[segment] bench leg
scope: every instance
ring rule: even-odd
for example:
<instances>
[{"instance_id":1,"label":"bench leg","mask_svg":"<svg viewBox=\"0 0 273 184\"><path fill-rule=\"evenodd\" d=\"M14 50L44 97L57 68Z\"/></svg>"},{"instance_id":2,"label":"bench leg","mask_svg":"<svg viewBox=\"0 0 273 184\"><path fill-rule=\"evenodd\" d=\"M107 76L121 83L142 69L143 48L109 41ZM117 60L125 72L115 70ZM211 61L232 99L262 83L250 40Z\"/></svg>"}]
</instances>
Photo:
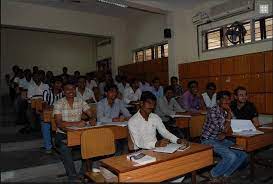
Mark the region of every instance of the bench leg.
<instances>
[{"instance_id":1,"label":"bench leg","mask_svg":"<svg viewBox=\"0 0 273 184\"><path fill-rule=\"evenodd\" d=\"M192 179L191 177L192 184L196 184L196 171L192 171L191 173L192 175Z\"/></svg>"}]
</instances>

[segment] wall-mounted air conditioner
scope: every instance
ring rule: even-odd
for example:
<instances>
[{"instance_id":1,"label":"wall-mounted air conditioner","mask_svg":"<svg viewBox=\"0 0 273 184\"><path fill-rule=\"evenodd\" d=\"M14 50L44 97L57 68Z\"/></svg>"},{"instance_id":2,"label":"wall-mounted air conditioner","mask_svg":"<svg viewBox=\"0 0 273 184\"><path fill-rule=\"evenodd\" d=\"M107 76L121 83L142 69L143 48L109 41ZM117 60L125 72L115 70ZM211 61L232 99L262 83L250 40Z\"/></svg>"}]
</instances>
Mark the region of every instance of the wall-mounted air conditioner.
<instances>
[{"instance_id":1,"label":"wall-mounted air conditioner","mask_svg":"<svg viewBox=\"0 0 273 184\"><path fill-rule=\"evenodd\" d=\"M211 21L215 21L220 20L241 14L254 10L254 6L255 4L254 0L229 0L224 3L217 5L213 7L208 10L208 14Z\"/></svg>"}]
</instances>

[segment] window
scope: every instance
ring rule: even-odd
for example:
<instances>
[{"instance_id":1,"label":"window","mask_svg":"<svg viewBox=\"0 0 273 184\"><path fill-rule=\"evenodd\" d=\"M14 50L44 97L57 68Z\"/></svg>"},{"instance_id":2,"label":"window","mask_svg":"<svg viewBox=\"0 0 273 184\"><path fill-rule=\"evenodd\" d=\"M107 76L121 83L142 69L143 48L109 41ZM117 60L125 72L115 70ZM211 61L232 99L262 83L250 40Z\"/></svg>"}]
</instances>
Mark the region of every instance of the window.
<instances>
[{"instance_id":1,"label":"window","mask_svg":"<svg viewBox=\"0 0 273 184\"><path fill-rule=\"evenodd\" d=\"M206 43L208 51L209 50L217 48L220 48L221 46L220 30L219 29L217 30L211 31L207 33Z\"/></svg>"},{"instance_id":2,"label":"window","mask_svg":"<svg viewBox=\"0 0 273 184\"><path fill-rule=\"evenodd\" d=\"M157 52L158 50L157 57L158 58L162 58L162 54L161 50L162 52L161 46L157 46Z\"/></svg>"},{"instance_id":3,"label":"window","mask_svg":"<svg viewBox=\"0 0 273 184\"><path fill-rule=\"evenodd\" d=\"M136 54L136 62L140 62L144 61L144 55L143 51L138 51Z\"/></svg>"},{"instance_id":4,"label":"window","mask_svg":"<svg viewBox=\"0 0 273 184\"><path fill-rule=\"evenodd\" d=\"M140 62L147 61L155 59L164 57L168 57L168 43L160 43L162 44L157 44L142 48L140 48L133 52L133 62Z\"/></svg>"},{"instance_id":5,"label":"window","mask_svg":"<svg viewBox=\"0 0 273 184\"><path fill-rule=\"evenodd\" d=\"M165 44L163 47L164 53L164 57L168 57L168 44Z\"/></svg>"},{"instance_id":6,"label":"window","mask_svg":"<svg viewBox=\"0 0 273 184\"><path fill-rule=\"evenodd\" d=\"M145 52L145 61L153 60L152 59L152 49L146 49Z\"/></svg>"},{"instance_id":7,"label":"window","mask_svg":"<svg viewBox=\"0 0 273 184\"><path fill-rule=\"evenodd\" d=\"M273 19L271 16L270 18L266 18L265 21L265 27L266 35L266 39L272 38L273 34L272 33L272 27Z\"/></svg>"},{"instance_id":8,"label":"window","mask_svg":"<svg viewBox=\"0 0 273 184\"><path fill-rule=\"evenodd\" d=\"M268 39L272 39L273 37L273 33L272 28L273 20L272 16L270 17L264 17L257 20L247 20L249 21L243 23L243 25L246 30L246 34L240 43L236 44L238 45L242 43L249 43L261 40ZM234 45L225 37L225 32L230 25L231 24L227 25L226 25L203 32L202 37L203 35L204 50L210 50L218 48L227 47ZM254 38L254 40L251 39Z\"/></svg>"},{"instance_id":9,"label":"window","mask_svg":"<svg viewBox=\"0 0 273 184\"><path fill-rule=\"evenodd\" d=\"M255 36L255 41L257 41L261 40L261 33L260 20L256 21L255 22L255 30L254 28Z\"/></svg>"}]
</instances>

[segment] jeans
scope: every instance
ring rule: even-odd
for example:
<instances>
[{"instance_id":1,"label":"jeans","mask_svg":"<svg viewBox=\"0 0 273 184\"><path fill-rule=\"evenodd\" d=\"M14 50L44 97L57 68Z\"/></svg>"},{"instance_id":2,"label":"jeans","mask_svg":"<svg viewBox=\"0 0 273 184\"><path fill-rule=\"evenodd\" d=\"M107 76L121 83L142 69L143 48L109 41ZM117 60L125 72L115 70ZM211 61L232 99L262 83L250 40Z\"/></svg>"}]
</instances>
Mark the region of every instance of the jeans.
<instances>
[{"instance_id":1,"label":"jeans","mask_svg":"<svg viewBox=\"0 0 273 184\"><path fill-rule=\"evenodd\" d=\"M218 163L211 171L211 175L214 177L218 177L222 176L227 177L229 176L238 169L241 165L246 163L248 157L246 153L242 151L228 148L234 144L232 141L226 139L222 140L207 139L203 139L200 141L204 144L212 145L213 147L214 152L222 158L222 160L218 162Z\"/></svg>"},{"instance_id":2,"label":"jeans","mask_svg":"<svg viewBox=\"0 0 273 184\"><path fill-rule=\"evenodd\" d=\"M72 181L78 177L75 166L73 161L72 154L72 149L67 146L66 143L63 142L63 140L67 140L67 138L66 134L58 133L57 133L55 138L55 142L56 146L59 151L61 155L61 157L66 173L66 174L68 177L69 181ZM82 166L79 172L79 174L83 174L84 172L83 163Z\"/></svg>"},{"instance_id":3,"label":"jeans","mask_svg":"<svg viewBox=\"0 0 273 184\"><path fill-rule=\"evenodd\" d=\"M41 122L41 130L43 138L44 144L44 146L46 150L50 150L52 149L51 134L51 126L50 122L45 122L42 120L41 120L40 116L38 117L40 122Z\"/></svg>"}]
</instances>

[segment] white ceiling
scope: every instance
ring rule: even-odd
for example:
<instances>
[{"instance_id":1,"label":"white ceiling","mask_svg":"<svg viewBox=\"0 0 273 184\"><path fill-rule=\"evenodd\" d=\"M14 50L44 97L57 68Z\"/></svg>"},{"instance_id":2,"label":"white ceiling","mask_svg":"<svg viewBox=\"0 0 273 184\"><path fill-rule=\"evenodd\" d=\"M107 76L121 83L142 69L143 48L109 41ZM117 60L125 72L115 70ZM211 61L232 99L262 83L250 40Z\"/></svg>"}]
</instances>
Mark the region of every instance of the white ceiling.
<instances>
[{"instance_id":1,"label":"white ceiling","mask_svg":"<svg viewBox=\"0 0 273 184\"><path fill-rule=\"evenodd\" d=\"M46 6L69 9L77 11L88 12L109 16L120 17L133 17L141 15L146 15L152 13L161 14L165 14L169 11L171 11L179 7L186 9L191 9L195 6L201 3L206 2L210 0L107 0L110 1L119 2L119 3L128 5L131 8L123 8L115 6L97 2L96 0L14 0L16 1L29 3L38 4Z\"/></svg>"}]
</instances>

